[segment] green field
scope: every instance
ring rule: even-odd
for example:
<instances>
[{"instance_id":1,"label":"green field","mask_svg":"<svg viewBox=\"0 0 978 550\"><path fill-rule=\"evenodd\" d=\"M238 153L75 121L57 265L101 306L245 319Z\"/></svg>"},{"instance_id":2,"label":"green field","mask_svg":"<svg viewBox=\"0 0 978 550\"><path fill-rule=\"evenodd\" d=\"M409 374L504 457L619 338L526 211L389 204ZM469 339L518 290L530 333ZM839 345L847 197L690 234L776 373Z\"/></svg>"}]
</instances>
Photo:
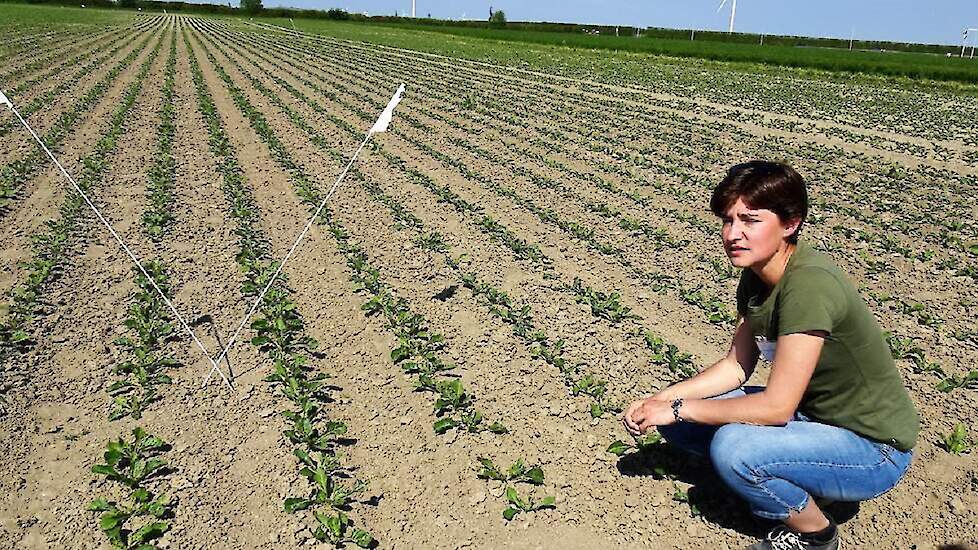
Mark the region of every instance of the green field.
<instances>
[{"instance_id":1,"label":"green field","mask_svg":"<svg viewBox=\"0 0 978 550\"><path fill-rule=\"evenodd\" d=\"M492 56L499 44L528 44L600 51L624 52L727 62L751 70L767 66L774 69L793 68L863 75L978 84L978 64L973 60L929 54L902 52L850 51L831 48L797 47L682 40L660 38L600 36L570 33L459 27L442 27L422 25L349 23L315 19L295 19L296 28L302 31L327 34L444 54L478 58ZM285 26L291 25L288 19L268 19L268 21Z\"/></svg>"},{"instance_id":2,"label":"green field","mask_svg":"<svg viewBox=\"0 0 978 550\"><path fill-rule=\"evenodd\" d=\"M852 51L821 47L799 47L735 43L642 37L610 36L534 31L457 27L439 27L396 25L401 28L423 30L473 38L585 48L636 52L737 62L758 63L788 67L811 68L829 71L838 71L977 83L978 79L978 64L972 60L931 54L900 52Z\"/></svg>"},{"instance_id":3,"label":"green field","mask_svg":"<svg viewBox=\"0 0 978 550\"><path fill-rule=\"evenodd\" d=\"M55 6L43 6L0 2L0 28L12 25L56 25L61 28L67 25L120 25L125 24L133 18L135 13L131 11Z\"/></svg>"}]
</instances>

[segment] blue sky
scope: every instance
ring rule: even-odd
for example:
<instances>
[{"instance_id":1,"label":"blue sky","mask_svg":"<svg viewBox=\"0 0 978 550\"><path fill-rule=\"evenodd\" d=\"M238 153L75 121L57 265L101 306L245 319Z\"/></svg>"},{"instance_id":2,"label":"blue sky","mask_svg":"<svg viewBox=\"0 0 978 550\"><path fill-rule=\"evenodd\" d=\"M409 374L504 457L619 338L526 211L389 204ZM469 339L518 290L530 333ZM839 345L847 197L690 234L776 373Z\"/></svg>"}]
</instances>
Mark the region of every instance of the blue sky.
<instances>
[{"instance_id":1,"label":"blue sky","mask_svg":"<svg viewBox=\"0 0 978 550\"><path fill-rule=\"evenodd\" d=\"M738 0L736 30L746 32L815 36L848 37L853 28L857 38L934 43L959 44L963 27L978 27L978 0ZM487 18L489 6L504 10L510 20L559 21L570 22L726 30L729 13L729 1L723 12L717 13L718 0L438 0L417 0L417 14L443 18ZM410 12L411 0L264 0L265 7L282 6L323 9L334 7L377 15Z\"/></svg>"}]
</instances>

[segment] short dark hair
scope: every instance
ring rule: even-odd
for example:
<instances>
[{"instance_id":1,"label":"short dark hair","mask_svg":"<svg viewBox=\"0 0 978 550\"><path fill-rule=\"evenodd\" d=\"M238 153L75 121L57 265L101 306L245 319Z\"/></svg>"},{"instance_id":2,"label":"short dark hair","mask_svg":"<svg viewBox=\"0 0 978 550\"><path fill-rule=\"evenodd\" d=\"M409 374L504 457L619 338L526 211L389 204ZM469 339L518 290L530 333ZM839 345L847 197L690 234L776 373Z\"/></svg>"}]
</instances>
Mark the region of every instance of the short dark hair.
<instances>
[{"instance_id":1,"label":"short dark hair","mask_svg":"<svg viewBox=\"0 0 978 550\"><path fill-rule=\"evenodd\" d=\"M806 184L802 176L787 163L755 160L731 167L724 178L713 191L710 203L710 210L718 217L724 216L729 208L740 198L752 209L767 209L775 213L782 222L799 219L799 226L789 238L789 242L797 243L798 235L808 213L808 198Z\"/></svg>"}]
</instances>

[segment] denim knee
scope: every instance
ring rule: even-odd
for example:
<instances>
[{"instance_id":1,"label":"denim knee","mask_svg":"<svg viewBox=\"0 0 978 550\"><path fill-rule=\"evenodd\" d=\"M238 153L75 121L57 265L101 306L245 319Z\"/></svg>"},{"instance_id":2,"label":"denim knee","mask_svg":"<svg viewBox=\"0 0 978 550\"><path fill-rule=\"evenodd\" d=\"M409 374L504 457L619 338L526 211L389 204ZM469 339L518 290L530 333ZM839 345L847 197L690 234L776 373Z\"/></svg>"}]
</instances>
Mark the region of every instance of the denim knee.
<instances>
[{"instance_id":1,"label":"denim knee","mask_svg":"<svg viewBox=\"0 0 978 550\"><path fill-rule=\"evenodd\" d=\"M751 426L740 424L726 424L718 428L710 444L709 451L709 457L717 473L725 480L735 476L746 479L750 478L750 458L747 453L753 448L749 432Z\"/></svg>"},{"instance_id":2,"label":"denim knee","mask_svg":"<svg viewBox=\"0 0 978 550\"><path fill-rule=\"evenodd\" d=\"M779 520L788 517L791 510L799 511L807 504L808 496L806 492L789 481L768 475L765 471L765 466L771 459L770 455L772 440L763 433L763 427L741 424L729 424L719 427L710 447L710 459L717 474L732 491L746 500L754 514L768 519Z\"/></svg>"}]
</instances>

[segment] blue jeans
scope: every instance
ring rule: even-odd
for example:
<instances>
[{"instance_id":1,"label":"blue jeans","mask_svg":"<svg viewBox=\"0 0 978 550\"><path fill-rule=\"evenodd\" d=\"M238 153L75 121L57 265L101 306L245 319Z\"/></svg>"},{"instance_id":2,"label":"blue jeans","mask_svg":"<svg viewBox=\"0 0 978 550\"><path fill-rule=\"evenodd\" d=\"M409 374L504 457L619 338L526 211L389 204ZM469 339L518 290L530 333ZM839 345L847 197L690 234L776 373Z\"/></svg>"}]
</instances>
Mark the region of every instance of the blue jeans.
<instances>
[{"instance_id":1,"label":"blue jeans","mask_svg":"<svg viewBox=\"0 0 978 550\"><path fill-rule=\"evenodd\" d=\"M785 426L762 426L739 424L713 426L691 423L681 423L660 427L659 431L668 443L696 455L709 458L717 474L731 490L747 501L754 514L767 519L782 520L788 517L790 511L801 511L808 503L809 495L836 501L863 501L879 496L894 487L908 469L912 458L912 451L900 451L889 445L865 438L847 429L816 422L798 412ZM717 399L737 397L764 390L756 387L746 387L712 398Z\"/></svg>"}]
</instances>

